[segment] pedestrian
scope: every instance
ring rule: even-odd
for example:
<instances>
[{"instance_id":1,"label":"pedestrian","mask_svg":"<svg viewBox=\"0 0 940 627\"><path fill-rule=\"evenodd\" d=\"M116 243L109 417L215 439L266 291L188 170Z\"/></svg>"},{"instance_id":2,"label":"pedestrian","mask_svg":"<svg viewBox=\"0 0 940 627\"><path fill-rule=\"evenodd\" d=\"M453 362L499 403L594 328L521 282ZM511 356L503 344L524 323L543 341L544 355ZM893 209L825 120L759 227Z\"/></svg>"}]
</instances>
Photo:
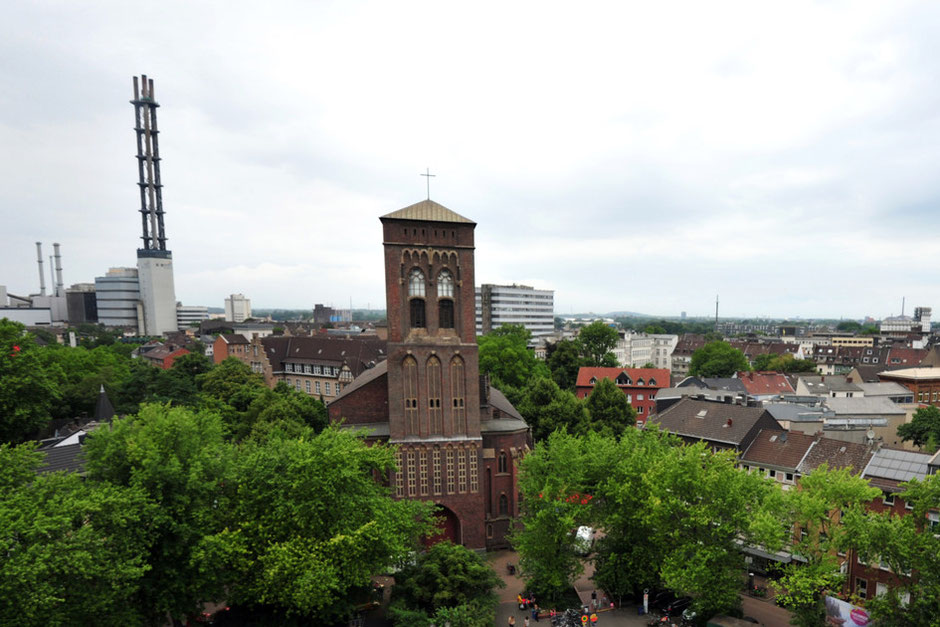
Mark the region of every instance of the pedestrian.
<instances>
[{"instance_id":1,"label":"pedestrian","mask_svg":"<svg viewBox=\"0 0 940 627\"><path fill-rule=\"evenodd\" d=\"M524 627L529 627L530 622L528 617L527 615L524 619Z\"/></svg>"},{"instance_id":2,"label":"pedestrian","mask_svg":"<svg viewBox=\"0 0 940 627\"><path fill-rule=\"evenodd\" d=\"M539 608L538 604L534 604L533 606L532 613L532 617L535 622L539 622Z\"/></svg>"},{"instance_id":3,"label":"pedestrian","mask_svg":"<svg viewBox=\"0 0 940 627\"><path fill-rule=\"evenodd\" d=\"M598 608L597 601L597 594L596 590L593 590L591 594L591 603L592 609L596 610Z\"/></svg>"},{"instance_id":4,"label":"pedestrian","mask_svg":"<svg viewBox=\"0 0 940 627\"><path fill-rule=\"evenodd\" d=\"M510 615L508 619L508 623L509 627L515 627L515 617L512 615Z\"/></svg>"},{"instance_id":5,"label":"pedestrian","mask_svg":"<svg viewBox=\"0 0 940 627\"><path fill-rule=\"evenodd\" d=\"M521 594L517 594L517 600L519 605L519 609L522 610L524 609L524 600Z\"/></svg>"}]
</instances>

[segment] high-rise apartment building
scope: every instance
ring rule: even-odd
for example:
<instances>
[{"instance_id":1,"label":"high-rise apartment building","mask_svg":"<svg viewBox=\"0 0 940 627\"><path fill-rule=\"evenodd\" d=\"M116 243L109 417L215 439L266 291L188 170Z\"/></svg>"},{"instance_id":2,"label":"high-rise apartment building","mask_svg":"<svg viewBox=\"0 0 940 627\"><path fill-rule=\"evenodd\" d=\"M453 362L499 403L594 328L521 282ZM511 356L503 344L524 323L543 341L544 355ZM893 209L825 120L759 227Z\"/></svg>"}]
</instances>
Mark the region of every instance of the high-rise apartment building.
<instances>
[{"instance_id":1,"label":"high-rise apartment building","mask_svg":"<svg viewBox=\"0 0 940 627\"><path fill-rule=\"evenodd\" d=\"M553 290L537 290L533 287L522 285L502 285L484 284L476 288L476 330L478 335L483 335L505 324L521 324L531 332L533 339L551 335L554 331L554 319Z\"/></svg>"},{"instance_id":2,"label":"high-rise apartment building","mask_svg":"<svg viewBox=\"0 0 940 627\"><path fill-rule=\"evenodd\" d=\"M238 323L243 322L252 316L251 311L251 304L250 299L241 294L231 294L225 301L225 320Z\"/></svg>"}]
</instances>

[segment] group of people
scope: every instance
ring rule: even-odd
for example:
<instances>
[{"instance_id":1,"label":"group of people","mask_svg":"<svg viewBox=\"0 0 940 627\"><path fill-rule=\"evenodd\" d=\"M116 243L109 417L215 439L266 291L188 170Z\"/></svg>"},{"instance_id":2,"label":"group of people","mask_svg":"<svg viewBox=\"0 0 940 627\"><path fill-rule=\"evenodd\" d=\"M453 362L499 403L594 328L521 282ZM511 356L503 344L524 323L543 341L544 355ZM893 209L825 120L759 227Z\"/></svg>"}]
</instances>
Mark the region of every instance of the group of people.
<instances>
[{"instance_id":1,"label":"group of people","mask_svg":"<svg viewBox=\"0 0 940 627\"><path fill-rule=\"evenodd\" d=\"M524 618L524 627L529 627L530 621L529 613L533 621L539 622L541 610L535 599L535 595L527 592L524 597L523 593L516 596L520 611L524 611L528 613ZM513 627L516 625L514 616L509 616L509 626Z\"/></svg>"}]
</instances>

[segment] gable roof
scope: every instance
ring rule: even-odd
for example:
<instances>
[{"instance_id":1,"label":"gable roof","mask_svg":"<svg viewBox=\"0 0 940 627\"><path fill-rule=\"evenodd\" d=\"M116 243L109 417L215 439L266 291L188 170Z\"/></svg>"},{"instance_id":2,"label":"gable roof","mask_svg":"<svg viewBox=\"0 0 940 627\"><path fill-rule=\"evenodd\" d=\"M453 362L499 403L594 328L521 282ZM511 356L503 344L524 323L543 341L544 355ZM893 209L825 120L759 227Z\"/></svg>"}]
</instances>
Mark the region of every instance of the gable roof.
<instances>
[{"instance_id":1,"label":"gable roof","mask_svg":"<svg viewBox=\"0 0 940 627\"><path fill-rule=\"evenodd\" d=\"M622 373L626 373L631 380L635 384L638 379L643 379L644 383L643 387L668 387L670 383L670 371L666 369L650 368L580 367L578 374L576 386L583 387L592 386L591 379L608 379L616 382L616 378ZM649 386L650 377L655 381L655 385Z\"/></svg>"},{"instance_id":2,"label":"gable roof","mask_svg":"<svg viewBox=\"0 0 940 627\"><path fill-rule=\"evenodd\" d=\"M219 337L227 344L248 344L249 342L247 338L243 335L238 333L233 333L231 334L221 334Z\"/></svg>"},{"instance_id":3,"label":"gable roof","mask_svg":"<svg viewBox=\"0 0 940 627\"><path fill-rule=\"evenodd\" d=\"M742 372L738 373L738 378L746 389L747 393L754 396L763 395L789 394L795 391L784 374L776 372L761 372Z\"/></svg>"},{"instance_id":4,"label":"gable roof","mask_svg":"<svg viewBox=\"0 0 940 627\"><path fill-rule=\"evenodd\" d=\"M45 457L43 463L36 471L40 474L58 471L78 472L80 473L84 471L84 457L82 452L83 445L79 443L43 449L40 452L44 453Z\"/></svg>"},{"instance_id":5,"label":"gable roof","mask_svg":"<svg viewBox=\"0 0 940 627\"><path fill-rule=\"evenodd\" d=\"M456 223L475 224L472 220L462 216L438 203L428 199L419 202L394 212L381 216L380 220L390 219Z\"/></svg>"},{"instance_id":6,"label":"gable roof","mask_svg":"<svg viewBox=\"0 0 940 627\"><path fill-rule=\"evenodd\" d=\"M814 436L798 432L791 432L762 429L741 457L742 462L779 466L779 467L796 469L815 441Z\"/></svg>"},{"instance_id":7,"label":"gable roof","mask_svg":"<svg viewBox=\"0 0 940 627\"><path fill-rule=\"evenodd\" d=\"M873 454L866 445L822 437L815 442L798 468L800 473L807 474L825 462L830 469L849 468L857 475L865 469Z\"/></svg>"},{"instance_id":8,"label":"gable roof","mask_svg":"<svg viewBox=\"0 0 940 627\"><path fill-rule=\"evenodd\" d=\"M338 366L347 365L354 377L385 359L387 342L374 336L340 337L325 335L315 336L271 336L259 339L274 371L284 371L284 362L319 364Z\"/></svg>"},{"instance_id":9,"label":"gable roof","mask_svg":"<svg viewBox=\"0 0 940 627\"><path fill-rule=\"evenodd\" d=\"M763 408L696 400L685 397L650 420L658 424L661 428L677 435L723 443L739 445L752 430L760 419L765 416L782 431L780 424Z\"/></svg>"},{"instance_id":10,"label":"gable roof","mask_svg":"<svg viewBox=\"0 0 940 627\"><path fill-rule=\"evenodd\" d=\"M360 374L350 383L343 387L341 393L327 402L328 405L339 400L361 388L371 382L387 374L388 363L386 359L366 370Z\"/></svg>"}]
</instances>

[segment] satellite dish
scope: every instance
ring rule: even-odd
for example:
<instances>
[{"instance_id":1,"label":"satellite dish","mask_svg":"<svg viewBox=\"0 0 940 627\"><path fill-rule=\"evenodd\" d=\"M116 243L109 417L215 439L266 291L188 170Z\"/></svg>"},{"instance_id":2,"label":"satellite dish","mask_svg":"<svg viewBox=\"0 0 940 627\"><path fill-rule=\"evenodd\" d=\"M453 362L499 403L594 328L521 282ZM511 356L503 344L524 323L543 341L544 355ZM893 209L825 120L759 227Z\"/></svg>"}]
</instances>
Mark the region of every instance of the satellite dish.
<instances>
[{"instance_id":1,"label":"satellite dish","mask_svg":"<svg viewBox=\"0 0 940 627\"><path fill-rule=\"evenodd\" d=\"M866 434L866 435L869 440L873 440L875 437L875 432L871 429L869 429Z\"/></svg>"}]
</instances>

